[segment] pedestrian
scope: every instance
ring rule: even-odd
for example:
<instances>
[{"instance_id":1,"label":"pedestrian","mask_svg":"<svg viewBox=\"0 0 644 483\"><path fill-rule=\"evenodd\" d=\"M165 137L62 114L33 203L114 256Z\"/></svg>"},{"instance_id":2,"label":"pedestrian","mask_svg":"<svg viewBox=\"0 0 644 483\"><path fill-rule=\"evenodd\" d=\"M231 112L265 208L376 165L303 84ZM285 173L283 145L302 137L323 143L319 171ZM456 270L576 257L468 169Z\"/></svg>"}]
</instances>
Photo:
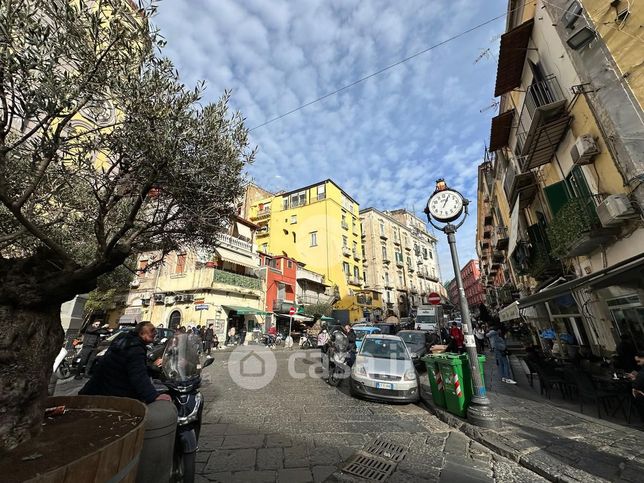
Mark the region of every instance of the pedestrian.
<instances>
[{"instance_id":1,"label":"pedestrian","mask_svg":"<svg viewBox=\"0 0 644 483\"><path fill-rule=\"evenodd\" d=\"M215 334L214 332L213 337L212 345L215 350L218 350L219 346L219 342L218 337L216 333Z\"/></svg>"},{"instance_id":2,"label":"pedestrian","mask_svg":"<svg viewBox=\"0 0 644 483\"><path fill-rule=\"evenodd\" d=\"M205 352L210 356L211 352L213 345L214 335L213 324L210 324L206 330L204 332L204 337L203 337Z\"/></svg>"},{"instance_id":3,"label":"pedestrian","mask_svg":"<svg viewBox=\"0 0 644 483\"><path fill-rule=\"evenodd\" d=\"M90 379L79 392L79 395L95 395L125 397L136 399L148 404L157 400L171 401L170 395L166 394L159 395L148 374L146 346L154 341L157 331L151 322L140 322L133 330L125 333L114 340Z\"/></svg>"},{"instance_id":4,"label":"pedestrian","mask_svg":"<svg viewBox=\"0 0 644 483\"><path fill-rule=\"evenodd\" d=\"M84 332L82 340L82 346L80 354L80 360L78 364L75 379L82 379L83 376L88 377L96 356L97 351L96 351L101 339L101 335L106 335L109 333L108 328L108 324L101 326L101 321L95 321Z\"/></svg>"},{"instance_id":5,"label":"pedestrian","mask_svg":"<svg viewBox=\"0 0 644 483\"><path fill-rule=\"evenodd\" d=\"M634 360L639 370L631 372L628 376L633 382L632 385L632 393L635 405L640 417L640 421L644 422L644 351L640 351L635 355Z\"/></svg>"},{"instance_id":6,"label":"pedestrian","mask_svg":"<svg viewBox=\"0 0 644 483\"><path fill-rule=\"evenodd\" d=\"M462 330L458 326L457 322L453 322L449 332L449 334L453 341L456 348L456 352L461 353L464 351L464 336Z\"/></svg>"},{"instance_id":7,"label":"pedestrian","mask_svg":"<svg viewBox=\"0 0 644 483\"><path fill-rule=\"evenodd\" d=\"M229 329L228 333L228 337L226 341L226 345L233 345L233 340L235 336L236 331L234 326L231 326Z\"/></svg>"},{"instance_id":8,"label":"pedestrian","mask_svg":"<svg viewBox=\"0 0 644 483\"><path fill-rule=\"evenodd\" d=\"M475 339L477 347L477 351L480 353L484 353L485 343L485 332L482 326L482 323L479 323L479 324L474 331Z\"/></svg>"},{"instance_id":9,"label":"pedestrian","mask_svg":"<svg viewBox=\"0 0 644 483\"><path fill-rule=\"evenodd\" d=\"M507 345L501 331L497 328L494 328L486 334L490 342L491 347L494 352L497 365L499 368L502 383L515 384L517 382L513 380L511 376L511 371L507 354Z\"/></svg>"},{"instance_id":10,"label":"pedestrian","mask_svg":"<svg viewBox=\"0 0 644 483\"><path fill-rule=\"evenodd\" d=\"M623 370L625 372L631 372L637 369L636 358L637 351L632 341L625 335L621 335L620 342L616 347L615 364L615 368Z\"/></svg>"},{"instance_id":11,"label":"pedestrian","mask_svg":"<svg viewBox=\"0 0 644 483\"><path fill-rule=\"evenodd\" d=\"M240 332L239 345L244 345L246 336L247 335L247 331L245 327L242 327L241 331Z\"/></svg>"},{"instance_id":12,"label":"pedestrian","mask_svg":"<svg viewBox=\"0 0 644 483\"><path fill-rule=\"evenodd\" d=\"M357 338L356 334L351 325L347 323L344 327L344 330L348 340L349 346L349 355L347 359L347 366L352 367L356 357L357 347L356 342Z\"/></svg>"},{"instance_id":13,"label":"pedestrian","mask_svg":"<svg viewBox=\"0 0 644 483\"><path fill-rule=\"evenodd\" d=\"M322 330L319 334L317 340L317 345L319 349L320 347L322 351L324 351L329 338L329 336L326 329L322 329Z\"/></svg>"}]
</instances>

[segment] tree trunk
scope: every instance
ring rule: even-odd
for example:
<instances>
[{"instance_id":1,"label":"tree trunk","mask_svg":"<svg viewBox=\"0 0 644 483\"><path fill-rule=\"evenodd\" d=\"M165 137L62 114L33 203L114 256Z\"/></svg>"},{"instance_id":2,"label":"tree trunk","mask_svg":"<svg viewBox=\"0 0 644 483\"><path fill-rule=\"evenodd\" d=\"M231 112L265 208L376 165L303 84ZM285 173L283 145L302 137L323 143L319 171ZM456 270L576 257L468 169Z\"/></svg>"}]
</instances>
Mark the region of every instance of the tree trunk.
<instances>
[{"instance_id":1,"label":"tree trunk","mask_svg":"<svg viewBox=\"0 0 644 483\"><path fill-rule=\"evenodd\" d=\"M64 338L60 317L60 304L24 307L4 304L0 304L0 456L3 451L10 450L39 432L44 415L44 404L47 393L48 382L53 369L53 363L62 346Z\"/></svg>"}]
</instances>

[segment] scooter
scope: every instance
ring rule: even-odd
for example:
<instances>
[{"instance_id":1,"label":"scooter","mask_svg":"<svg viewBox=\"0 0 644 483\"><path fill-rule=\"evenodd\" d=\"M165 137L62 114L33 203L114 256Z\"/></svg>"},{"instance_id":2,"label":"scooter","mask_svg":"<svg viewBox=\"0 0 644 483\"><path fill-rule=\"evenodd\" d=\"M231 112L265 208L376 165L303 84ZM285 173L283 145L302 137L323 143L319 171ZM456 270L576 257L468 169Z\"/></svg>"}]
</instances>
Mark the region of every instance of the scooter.
<instances>
[{"instance_id":1,"label":"scooter","mask_svg":"<svg viewBox=\"0 0 644 483\"><path fill-rule=\"evenodd\" d=\"M301 341L300 342L300 347L303 349L308 349L317 348L318 346L318 340L316 336L306 334L308 335L304 336L303 336Z\"/></svg>"},{"instance_id":2,"label":"scooter","mask_svg":"<svg viewBox=\"0 0 644 483\"><path fill-rule=\"evenodd\" d=\"M214 358L207 356L202 365L200 360L201 350L201 341L199 337L191 334L175 334L168 342L163 353L161 381L165 387L162 391L170 395L177 409L178 417L173 458L172 481L188 483L194 482L195 476L195 461L201 425L203 406L203 398L199 390L201 383L201 370L214 363Z\"/></svg>"},{"instance_id":3,"label":"scooter","mask_svg":"<svg viewBox=\"0 0 644 483\"><path fill-rule=\"evenodd\" d=\"M324 356L326 363L325 365L327 372L325 379L328 384L335 387L339 385L342 381L348 377L350 373L350 358L351 354L348 339L346 335L340 331L336 331L332 335L329 341L327 352Z\"/></svg>"}]
</instances>

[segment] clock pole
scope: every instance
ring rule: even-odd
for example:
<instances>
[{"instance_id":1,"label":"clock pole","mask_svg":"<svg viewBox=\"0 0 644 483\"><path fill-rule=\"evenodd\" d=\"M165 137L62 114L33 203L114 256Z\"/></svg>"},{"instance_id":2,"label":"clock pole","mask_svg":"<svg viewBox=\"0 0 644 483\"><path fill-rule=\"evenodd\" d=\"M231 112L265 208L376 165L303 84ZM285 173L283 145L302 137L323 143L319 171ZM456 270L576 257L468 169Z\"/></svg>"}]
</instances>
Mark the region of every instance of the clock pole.
<instances>
[{"instance_id":1,"label":"clock pole","mask_svg":"<svg viewBox=\"0 0 644 483\"><path fill-rule=\"evenodd\" d=\"M433 197L448 189L443 179L439 179L436 183L436 190L432 195L425 210L428 220L433 226L447 235L458 292L465 339L465 345L467 352L473 387L473 396L467 412L467 418L471 423L481 427L494 428L499 426L499 420L492 410L490 401L487 397L487 393L484 381L480 371L474 333L467 301L462 280L455 235L457 230L467 219L469 201L463 198L461 194L454 190L450 190L462 198L463 206L451 219L442 220L437 218L438 221L446 221L445 226L439 226L434 223L431 216L430 205ZM455 226L452 222L462 215L464 215L460 222Z\"/></svg>"}]
</instances>

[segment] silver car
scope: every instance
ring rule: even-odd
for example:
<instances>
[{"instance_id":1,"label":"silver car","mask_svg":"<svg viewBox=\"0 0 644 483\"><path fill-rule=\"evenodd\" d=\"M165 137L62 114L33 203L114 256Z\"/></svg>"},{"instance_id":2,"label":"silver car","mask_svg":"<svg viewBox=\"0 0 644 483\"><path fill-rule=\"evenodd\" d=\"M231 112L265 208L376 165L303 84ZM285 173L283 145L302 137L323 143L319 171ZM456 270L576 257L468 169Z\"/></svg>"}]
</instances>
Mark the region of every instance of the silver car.
<instances>
[{"instance_id":1,"label":"silver car","mask_svg":"<svg viewBox=\"0 0 644 483\"><path fill-rule=\"evenodd\" d=\"M352 395L370 399L407 402L417 402L419 398L419 386L418 377L408 349L400 337L392 335L372 334L364 337L351 372L350 387Z\"/></svg>"}]
</instances>

